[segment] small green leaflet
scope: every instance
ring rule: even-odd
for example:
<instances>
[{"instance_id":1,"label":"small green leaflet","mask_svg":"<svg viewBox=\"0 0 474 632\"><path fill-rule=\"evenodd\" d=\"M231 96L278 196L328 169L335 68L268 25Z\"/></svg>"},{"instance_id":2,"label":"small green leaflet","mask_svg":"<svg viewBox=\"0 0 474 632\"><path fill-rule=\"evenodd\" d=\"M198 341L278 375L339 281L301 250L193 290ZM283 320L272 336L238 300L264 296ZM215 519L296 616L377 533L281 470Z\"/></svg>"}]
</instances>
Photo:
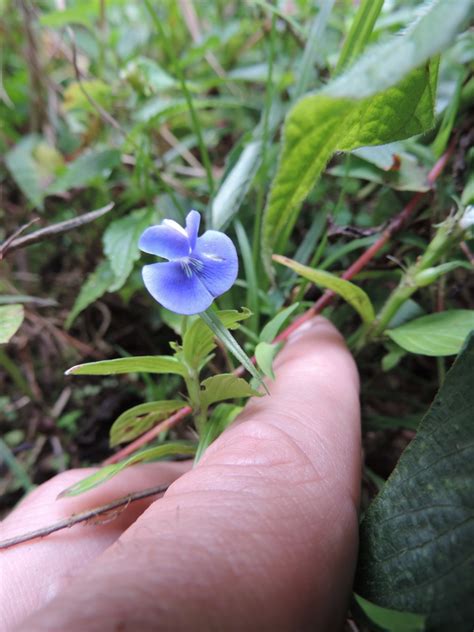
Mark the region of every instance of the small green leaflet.
<instances>
[{"instance_id":1,"label":"small green leaflet","mask_svg":"<svg viewBox=\"0 0 474 632\"><path fill-rule=\"evenodd\" d=\"M22 324L24 316L24 307L20 304L12 304L10 305L0 306L0 343L7 343L13 336Z\"/></svg>"},{"instance_id":2,"label":"small green leaflet","mask_svg":"<svg viewBox=\"0 0 474 632\"><path fill-rule=\"evenodd\" d=\"M196 452L195 459L195 463L198 462L209 445L223 432L226 427L232 423L238 414L242 411L242 407L226 403L221 403L216 406L212 413L211 417L205 425L199 439L199 443Z\"/></svg>"},{"instance_id":3,"label":"small green leaflet","mask_svg":"<svg viewBox=\"0 0 474 632\"><path fill-rule=\"evenodd\" d=\"M215 347L214 334L202 319L197 318L189 326L183 336L182 349L183 359L185 363L194 369L198 369ZM250 317L252 312L245 308L241 311L233 310L220 310L217 314L224 327L231 329L235 329L239 326L239 322Z\"/></svg>"},{"instance_id":4,"label":"small green leaflet","mask_svg":"<svg viewBox=\"0 0 474 632\"><path fill-rule=\"evenodd\" d=\"M375 604L354 593L354 600L371 622L382 628L387 632L424 632L425 628L425 616L408 612L403 612L382 607Z\"/></svg>"},{"instance_id":5,"label":"small green leaflet","mask_svg":"<svg viewBox=\"0 0 474 632\"><path fill-rule=\"evenodd\" d=\"M138 356L136 357L128 357L76 365L66 371L66 375L108 375L128 373L174 373L182 376L187 375L187 370L179 360L171 356Z\"/></svg>"},{"instance_id":6,"label":"small green leaflet","mask_svg":"<svg viewBox=\"0 0 474 632\"><path fill-rule=\"evenodd\" d=\"M196 450L196 445L188 442L172 442L145 449L118 463L106 466L102 468L98 471L62 491L57 498L69 497L78 495L88 491L100 485L110 479L124 469L134 464L152 461L175 455L194 455Z\"/></svg>"},{"instance_id":7,"label":"small green leaflet","mask_svg":"<svg viewBox=\"0 0 474 632\"><path fill-rule=\"evenodd\" d=\"M474 328L474 310L449 310L439 313L431 314L411 321L394 329L386 330L386 334L403 349L412 353L430 356L446 356L458 354L467 336Z\"/></svg>"},{"instance_id":8,"label":"small green leaflet","mask_svg":"<svg viewBox=\"0 0 474 632\"><path fill-rule=\"evenodd\" d=\"M110 430L110 444L112 447L122 443L130 441L141 435L158 422L163 420L176 411L186 406L186 403L181 400L164 400L160 401L149 402L135 406L127 410L118 417L113 424Z\"/></svg>"},{"instance_id":9,"label":"small green leaflet","mask_svg":"<svg viewBox=\"0 0 474 632\"><path fill-rule=\"evenodd\" d=\"M375 316L374 309L368 296L362 289L350 282L325 271L316 270L280 255L273 255L273 260L292 269L300 275L319 286L329 289L337 294L351 305L359 314L364 322L369 324L374 320Z\"/></svg>"},{"instance_id":10,"label":"small green leaflet","mask_svg":"<svg viewBox=\"0 0 474 632\"><path fill-rule=\"evenodd\" d=\"M224 373L207 378L201 382L203 389L201 399L202 405L207 407L214 403L228 399L255 396L261 396L261 393L253 389L247 381L230 373Z\"/></svg>"}]
</instances>

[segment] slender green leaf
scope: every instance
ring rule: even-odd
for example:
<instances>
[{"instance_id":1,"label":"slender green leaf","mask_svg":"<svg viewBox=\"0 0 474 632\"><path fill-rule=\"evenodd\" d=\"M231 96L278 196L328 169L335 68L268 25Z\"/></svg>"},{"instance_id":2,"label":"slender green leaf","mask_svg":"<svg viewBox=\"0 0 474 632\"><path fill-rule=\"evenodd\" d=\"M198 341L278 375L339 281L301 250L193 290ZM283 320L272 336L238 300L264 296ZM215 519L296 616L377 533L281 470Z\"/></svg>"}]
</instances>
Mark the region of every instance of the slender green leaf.
<instances>
[{"instance_id":1,"label":"slender green leaf","mask_svg":"<svg viewBox=\"0 0 474 632\"><path fill-rule=\"evenodd\" d=\"M220 319L218 315L210 308L208 310L199 314L199 315L213 333L225 346L228 350L253 377L266 388L262 381L262 376L252 363L250 359Z\"/></svg>"},{"instance_id":2,"label":"slender green leaf","mask_svg":"<svg viewBox=\"0 0 474 632\"><path fill-rule=\"evenodd\" d=\"M225 373L210 377L202 381L203 391L201 395L201 400L206 407L214 403L228 399L255 396L261 396L259 392L253 389L247 381L230 373Z\"/></svg>"},{"instance_id":3,"label":"slender green leaf","mask_svg":"<svg viewBox=\"0 0 474 632\"><path fill-rule=\"evenodd\" d=\"M472 500L474 473L474 391L472 380L474 373L474 337L472 334L446 377L444 383L418 429L417 435L405 451L381 492L367 510L361 525L361 545L356 582L356 593L383 607L427 615L426 629L435 632L471 630L474 619L474 575L472 571L474 552L474 508Z\"/></svg>"},{"instance_id":4,"label":"slender green leaf","mask_svg":"<svg viewBox=\"0 0 474 632\"><path fill-rule=\"evenodd\" d=\"M139 209L120 219L113 221L108 227L103 236L104 252L108 259L115 276L115 282L108 288L111 292L116 291L121 288L129 276L133 268L134 263L140 256L138 245L139 238L142 233L150 224L153 211L146 209Z\"/></svg>"},{"instance_id":5,"label":"slender green leaf","mask_svg":"<svg viewBox=\"0 0 474 632\"><path fill-rule=\"evenodd\" d=\"M261 331L259 338L260 342L271 343L273 341L286 321L295 310L299 307L299 303L295 303L283 309L266 324Z\"/></svg>"},{"instance_id":6,"label":"slender green leaf","mask_svg":"<svg viewBox=\"0 0 474 632\"><path fill-rule=\"evenodd\" d=\"M444 312L431 314L411 321L397 328L387 330L386 334L401 347L408 352L431 356L446 356L458 354L466 338L474 328L474 310L449 310Z\"/></svg>"},{"instance_id":7,"label":"slender green leaf","mask_svg":"<svg viewBox=\"0 0 474 632\"><path fill-rule=\"evenodd\" d=\"M272 379L275 379L275 375L273 369L273 362L281 346L268 343L269 342L260 342L255 349L255 358L259 367L264 374Z\"/></svg>"},{"instance_id":8,"label":"slender green leaf","mask_svg":"<svg viewBox=\"0 0 474 632\"><path fill-rule=\"evenodd\" d=\"M351 64L361 53L368 43L376 21L383 7L384 0L362 0L345 41L339 57L336 72L340 71L345 67Z\"/></svg>"},{"instance_id":9,"label":"slender green leaf","mask_svg":"<svg viewBox=\"0 0 474 632\"><path fill-rule=\"evenodd\" d=\"M428 64L429 59L451 43L459 27L470 11L470 0L435 0L416 23L401 36L374 47L366 53L345 73L317 93L304 97L292 108L285 122L283 149L264 215L263 248L267 268L270 273L270 255L272 251L283 249L294 226L302 202L312 188L331 155L336 151L350 151L359 147L382 144L419 134L433 126L437 63Z\"/></svg>"},{"instance_id":10,"label":"slender green leaf","mask_svg":"<svg viewBox=\"0 0 474 632\"><path fill-rule=\"evenodd\" d=\"M316 270L298 263L286 257L274 254L273 259L277 262L290 268L305 278L319 286L321 286L334 292L350 304L359 314L365 323L371 323L375 317L374 309L368 296L362 289L350 282L325 271Z\"/></svg>"},{"instance_id":11,"label":"slender green leaf","mask_svg":"<svg viewBox=\"0 0 474 632\"><path fill-rule=\"evenodd\" d=\"M216 230L220 230L228 224L239 208L256 174L261 162L262 140L258 139L252 141L245 146L237 162L225 179L221 185L212 203L212 225Z\"/></svg>"},{"instance_id":12,"label":"slender green leaf","mask_svg":"<svg viewBox=\"0 0 474 632\"><path fill-rule=\"evenodd\" d=\"M177 455L194 455L196 450L196 445L188 442L172 442L145 449L116 464L108 465L102 468L97 472L85 478L64 490L59 494L58 498L75 496L88 491L104 483L126 468L135 464L152 461Z\"/></svg>"},{"instance_id":13,"label":"slender green leaf","mask_svg":"<svg viewBox=\"0 0 474 632\"><path fill-rule=\"evenodd\" d=\"M0 343L7 343L13 336L22 324L24 316L24 307L20 304L12 304L10 305L0 306Z\"/></svg>"},{"instance_id":14,"label":"slender green leaf","mask_svg":"<svg viewBox=\"0 0 474 632\"><path fill-rule=\"evenodd\" d=\"M133 356L129 357L100 361L77 365L72 367L66 371L66 375L111 375L129 373L148 373L163 374L170 373L183 376L187 374L186 369L178 359L172 356Z\"/></svg>"},{"instance_id":15,"label":"slender green leaf","mask_svg":"<svg viewBox=\"0 0 474 632\"><path fill-rule=\"evenodd\" d=\"M416 614L409 612L403 612L381 607L367 600L356 594L353 595L356 602L370 621L380 627L387 632L423 632L425 629L425 620L427 618L422 615Z\"/></svg>"},{"instance_id":16,"label":"slender green leaf","mask_svg":"<svg viewBox=\"0 0 474 632\"><path fill-rule=\"evenodd\" d=\"M113 424L110 430L110 445L115 446L121 443L131 441L145 432L157 423L165 419L172 413L187 405L181 400L162 400L140 404L129 409L120 415Z\"/></svg>"},{"instance_id":17,"label":"slender green leaf","mask_svg":"<svg viewBox=\"0 0 474 632\"><path fill-rule=\"evenodd\" d=\"M75 319L83 310L108 291L114 281L114 274L108 261L102 261L86 280L82 286L78 296L71 311L66 320L65 327L70 328Z\"/></svg>"}]
</instances>

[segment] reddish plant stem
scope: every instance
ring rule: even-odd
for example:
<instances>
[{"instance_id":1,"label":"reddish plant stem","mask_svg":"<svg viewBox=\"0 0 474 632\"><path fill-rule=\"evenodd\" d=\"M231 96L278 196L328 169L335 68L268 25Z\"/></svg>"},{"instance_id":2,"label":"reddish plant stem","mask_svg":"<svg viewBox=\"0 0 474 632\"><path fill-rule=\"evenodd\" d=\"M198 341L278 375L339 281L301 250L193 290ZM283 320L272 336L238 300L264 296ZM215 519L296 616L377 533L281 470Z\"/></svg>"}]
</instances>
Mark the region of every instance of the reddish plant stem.
<instances>
[{"instance_id":1,"label":"reddish plant stem","mask_svg":"<svg viewBox=\"0 0 474 632\"><path fill-rule=\"evenodd\" d=\"M342 274L342 278L348 280L352 278L362 270L390 240L393 235L401 229L417 208L421 200L427 195L428 192L419 192L414 195L401 212L393 218L377 241L371 246ZM104 461L104 465L118 462L133 452L154 439L162 432L174 426L193 411L188 405L171 416ZM326 291L316 302L313 306L300 316L277 336L273 342L286 341L290 335L305 323L318 314L330 303L335 296L334 292ZM445 153L441 156L427 176L427 181L431 188L444 169L454 150L455 142L453 141ZM240 366L233 372L237 375L242 375L246 370ZM250 359L255 363L255 358Z\"/></svg>"}]
</instances>

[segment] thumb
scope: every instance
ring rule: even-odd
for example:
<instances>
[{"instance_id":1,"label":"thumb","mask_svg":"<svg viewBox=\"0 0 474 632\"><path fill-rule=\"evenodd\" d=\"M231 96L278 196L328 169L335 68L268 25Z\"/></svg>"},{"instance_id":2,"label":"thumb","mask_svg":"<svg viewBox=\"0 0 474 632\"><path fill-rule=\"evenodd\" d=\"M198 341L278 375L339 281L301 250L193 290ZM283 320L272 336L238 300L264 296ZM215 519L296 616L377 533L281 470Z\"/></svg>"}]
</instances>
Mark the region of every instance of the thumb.
<instances>
[{"instance_id":1,"label":"thumb","mask_svg":"<svg viewBox=\"0 0 474 632\"><path fill-rule=\"evenodd\" d=\"M343 622L356 559L360 468L360 447L358 378L354 363L335 327L322 318L315 318L305 330L296 333L279 356L275 366L276 380L270 384L270 396L250 401L239 420L210 447L196 468L175 481L163 499L154 503L88 571L35 617L35 630L113 630L117 629L164 630L336 630Z\"/></svg>"}]
</instances>

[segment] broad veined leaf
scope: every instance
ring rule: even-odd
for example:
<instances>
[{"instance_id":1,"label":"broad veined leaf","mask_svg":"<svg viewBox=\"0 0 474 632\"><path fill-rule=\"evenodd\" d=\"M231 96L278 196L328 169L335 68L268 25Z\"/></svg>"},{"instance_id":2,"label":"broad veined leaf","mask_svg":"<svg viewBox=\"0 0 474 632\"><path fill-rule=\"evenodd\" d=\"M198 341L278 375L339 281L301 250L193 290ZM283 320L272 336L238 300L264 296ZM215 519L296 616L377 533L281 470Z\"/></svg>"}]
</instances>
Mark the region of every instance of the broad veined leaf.
<instances>
[{"instance_id":1,"label":"broad veined leaf","mask_svg":"<svg viewBox=\"0 0 474 632\"><path fill-rule=\"evenodd\" d=\"M290 110L285 123L283 145L278 168L264 214L263 247L267 266L270 271L270 255L272 251L283 249L295 224L301 204L335 151L349 151L363 146L384 144L421 133L434 125L434 107L437 76L437 62L429 64L428 60L449 45L470 10L470 0L435 0L415 24L402 35L369 50L346 72L317 93L305 96Z\"/></svg>"},{"instance_id":2,"label":"broad veined leaf","mask_svg":"<svg viewBox=\"0 0 474 632\"><path fill-rule=\"evenodd\" d=\"M288 267L315 284L330 290L336 293L353 307L359 314L364 322L369 324L374 320L375 316L374 310L371 302L368 296L362 289L350 282L325 271L317 270L301 264L286 257L274 254L273 259L277 262Z\"/></svg>"},{"instance_id":3,"label":"broad veined leaf","mask_svg":"<svg viewBox=\"0 0 474 632\"><path fill-rule=\"evenodd\" d=\"M474 310L449 310L443 312L431 314L411 321L394 329L390 329L385 332L390 338L406 351L431 356L446 356L458 354L466 338L474 328Z\"/></svg>"},{"instance_id":4,"label":"broad veined leaf","mask_svg":"<svg viewBox=\"0 0 474 632\"><path fill-rule=\"evenodd\" d=\"M0 343L7 343L13 336L22 324L24 316L24 307L20 304L12 304L10 305L0 306Z\"/></svg>"},{"instance_id":5,"label":"broad veined leaf","mask_svg":"<svg viewBox=\"0 0 474 632\"><path fill-rule=\"evenodd\" d=\"M187 374L186 369L178 359L172 356L134 356L130 357L106 360L76 365L66 371L66 375L111 375L129 373L151 373L162 374L171 373L183 376Z\"/></svg>"},{"instance_id":6,"label":"broad veined leaf","mask_svg":"<svg viewBox=\"0 0 474 632\"><path fill-rule=\"evenodd\" d=\"M369 507L361 524L361 547L356 582L356 590L358 594L381 606L403 611L416 612L426 615L426 628L434 632L463 632L471 629L474 618L474 575L472 571L474 532L474 507L472 501L472 482L474 478L474 427L473 423L474 395L472 380L474 373L474 337L472 334L448 374L444 383L430 408L419 426L417 435L402 455L401 459L380 493Z\"/></svg>"},{"instance_id":7,"label":"broad veined leaf","mask_svg":"<svg viewBox=\"0 0 474 632\"><path fill-rule=\"evenodd\" d=\"M113 424L110 430L110 445L115 446L118 444L130 441L141 435L157 423L165 419L171 414L187 405L181 400L164 400L159 401L149 402L135 406L127 410L118 417Z\"/></svg>"},{"instance_id":8,"label":"broad veined leaf","mask_svg":"<svg viewBox=\"0 0 474 632\"><path fill-rule=\"evenodd\" d=\"M126 468L132 465L145 462L152 461L176 455L194 455L196 450L196 445L188 442L177 442L165 443L157 446L145 449L116 464L108 465L102 468L97 472L87 477L64 490L59 494L58 498L75 496L88 491L102 484Z\"/></svg>"},{"instance_id":9,"label":"broad veined leaf","mask_svg":"<svg viewBox=\"0 0 474 632\"><path fill-rule=\"evenodd\" d=\"M65 327L69 329L77 316L92 303L106 293L112 285L114 281L114 274L108 261L102 261L92 273L88 277L82 286L78 296L71 311L66 320Z\"/></svg>"},{"instance_id":10,"label":"broad veined leaf","mask_svg":"<svg viewBox=\"0 0 474 632\"><path fill-rule=\"evenodd\" d=\"M202 381L203 391L201 395L202 402L205 406L209 406L214 403L220 401L237 398L255 396L261 396L259 392L253 389L247 381L232 374L228 373L213 376Z\"/></svg>"},{"instance_id":11,"label":"broad veined leaf","mask_svg":"<svg viewBox=\"0 0 474 632\"><path fill-rule=\"evenodd\" d=\"M133 269L133 265L140 255L138 244L139 238L143 231L149 226L153 212L147 209L139 209L122 218L116 220L111 223L106 230L103 237L104 252L108 259L115 276L115 280L108 290L112 292L116 291L122 287Z\"/></svg>"},{"instance_id":12,"label":"broad veined leaf","mask_svg":"<svg viewBox=\"0 0 474 632\"><path fill-rule=\"evenodd\" d=\"M214 338L214 334L209 328L201 319L197 318L188 328L183 337L182 351L184 360L190 367L197 369L205 358L212 352L216 345ZM231 329L235 329L239 326L239 322L250 317L252 312L245 308L241 311L233 310L222 310L217 313L224 327Z\"/></svg>"}]
</instances>

